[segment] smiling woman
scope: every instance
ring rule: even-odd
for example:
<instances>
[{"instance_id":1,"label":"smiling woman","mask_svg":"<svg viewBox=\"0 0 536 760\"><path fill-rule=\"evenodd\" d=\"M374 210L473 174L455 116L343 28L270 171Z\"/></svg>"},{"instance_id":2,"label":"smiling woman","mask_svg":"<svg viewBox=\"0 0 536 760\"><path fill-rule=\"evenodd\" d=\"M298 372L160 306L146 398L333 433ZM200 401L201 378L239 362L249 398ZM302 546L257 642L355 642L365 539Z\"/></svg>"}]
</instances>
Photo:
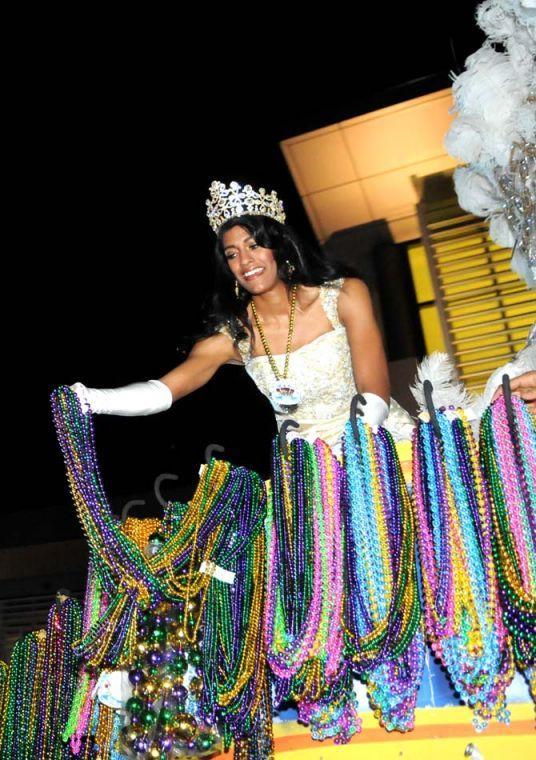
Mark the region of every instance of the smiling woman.
<instances>
[{"instance_id":1,"label":"smiling woman","mask_svg":"<svg viewBox=\"0 0 536 760\"><path fill-rule=\"evenodd\" d=\"M151 414L166 410L174 402L206 384L224 363L243 365L260 390L271 402L279 429L285 419L292 418L300 426L295 434L312 440L320 436L341 457L341 439L353 396L359 393L362 418L375 428L384 423L397 440L410 438L414 422L390 396L387 362L367 285L331 263L319 252L307 248L286 220L283 205L275 193L232 182L228 188L222 182L212 182L206 213L216 237L215 256L215 281L203 327L185 361L159 379L115 389L90 389L77 382L73 387L93 412L126 415Z\"/></svg>"}]
</instances>

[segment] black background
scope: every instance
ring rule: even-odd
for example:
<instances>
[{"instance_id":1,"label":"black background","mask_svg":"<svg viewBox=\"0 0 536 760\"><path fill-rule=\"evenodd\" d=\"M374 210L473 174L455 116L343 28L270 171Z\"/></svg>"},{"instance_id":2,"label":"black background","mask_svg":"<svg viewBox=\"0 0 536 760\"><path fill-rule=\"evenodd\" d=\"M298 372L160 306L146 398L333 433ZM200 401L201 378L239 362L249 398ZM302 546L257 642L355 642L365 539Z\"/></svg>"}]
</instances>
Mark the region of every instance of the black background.
<instances>
[{"instance_id":1,"label":"black background","mask_svg":"<svg viewBox=\"0 0 536 760\"><path fill-rule=\"evenodd\" d=\"M81 381L92 387L112 387L161 376L184 358L183 337L197 327L202 299L211 281L213 237L203 211L210 181L241 181L276 189L285 202L288 220L308 241L314 238L277 143L288 137L451 85L450 73L461 73L466 57L480 46L484 38L473 18L476 1L453 3L377 4L350 17L348 7L304 7L301 20L290 19L290 8L249 6L241 10L184 7L173 15L101 16L26 20L14 31L15 51L9 66L9 100L4 111L10 134L7 151L14 168L7 209L12 230L4 258L7 352L5 411L14 415L5 437L9 452L5 473L3 544L31 543L78 535L50 413L49 395L56 386ZM241 368L226 366L204 387L162 414L139 418L96 417L97 445L105 482L116 511L130 498L143 497L147 503L137 514L158 514L159 507L151 493L155 477L164 472L179 477L161 488L165 497L184 496L192 489L207 443L224 445L223 458L255 468L266 477L275 422L268 403Z\"/></svg>"}]
</instances>

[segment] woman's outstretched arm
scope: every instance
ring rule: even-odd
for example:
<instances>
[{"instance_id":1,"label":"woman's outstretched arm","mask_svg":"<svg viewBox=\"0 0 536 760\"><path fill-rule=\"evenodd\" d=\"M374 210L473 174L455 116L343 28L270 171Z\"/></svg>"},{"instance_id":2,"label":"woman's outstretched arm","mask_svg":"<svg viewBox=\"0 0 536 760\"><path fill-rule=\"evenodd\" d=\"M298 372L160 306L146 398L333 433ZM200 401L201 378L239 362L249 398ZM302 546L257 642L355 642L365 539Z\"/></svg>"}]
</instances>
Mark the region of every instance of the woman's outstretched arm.
<instances>
[{"instance_id":1,"label":"woman's outstretched arm","mask_svg":"<svg viewBox=\"0 0 536 760\"><path fill-rule=\"evenodd\" d=\"M206 384L221 366L236 358L236 350L231 339L226 334L218 333L207 338L203 338L195 343L185 361L159 379L170 389L173 402L185 396Z\"/></svg>"},{"instance_id":2,"label":"woman's outstretched arm","mask_svg":"<svg viewBox=\"0 0 536 760\"><path fill-rule=\"evenodd\" d=\"M200 388L209 381L221 365L228 362L236 356L232 341L225 334L217 334L200 340L195 343L188 356L182 363L159 379L133 383L123 387L107 389L88 388L79 381L70 387L77 393L85 412L89 410L97 414L108 414L124 416L139 416L153 414L169 409L173 402Z\"/></svg>"}]
</instances>

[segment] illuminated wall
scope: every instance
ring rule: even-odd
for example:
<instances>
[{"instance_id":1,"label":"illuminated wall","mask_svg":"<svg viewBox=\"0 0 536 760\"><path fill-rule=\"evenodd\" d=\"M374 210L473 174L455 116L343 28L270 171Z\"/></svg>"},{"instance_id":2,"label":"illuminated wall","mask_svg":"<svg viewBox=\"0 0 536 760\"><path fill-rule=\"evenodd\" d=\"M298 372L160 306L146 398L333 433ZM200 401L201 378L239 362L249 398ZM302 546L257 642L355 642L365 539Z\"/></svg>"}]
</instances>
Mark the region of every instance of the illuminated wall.
<instances>
[{"instance_id":1,"label":"illuminated wall","mask_svg":"<svg viewBox=\"0 0 536 760\"><path fill-rule=\"evenodd\" d=\"M280 145L318 240L323 243L334 231L381 219L387 219L394 241L399 242L420 238L420 233L415 208L419 198L413 177L420 177L454 167L457 162L445 152L442 142L454 116L448 113L452 104L451 89L447 89L413 99L285 140Z\"/></svg>"}]
</instances>

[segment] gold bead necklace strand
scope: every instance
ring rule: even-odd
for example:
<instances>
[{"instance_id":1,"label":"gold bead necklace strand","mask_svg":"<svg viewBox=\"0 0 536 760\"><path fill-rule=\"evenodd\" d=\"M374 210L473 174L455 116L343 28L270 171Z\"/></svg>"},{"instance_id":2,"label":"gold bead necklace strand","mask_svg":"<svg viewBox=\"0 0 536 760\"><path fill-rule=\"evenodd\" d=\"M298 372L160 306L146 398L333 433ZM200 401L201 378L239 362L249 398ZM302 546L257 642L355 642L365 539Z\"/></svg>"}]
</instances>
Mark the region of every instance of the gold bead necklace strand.
<instances>
[{"instance_id":1,"label":"gold bead necklace strand","mask_svg":"<svg viewBox=\"0 0 536 760\"><path fill-rule=\"evenodd\" d=\"M270 349L255 306L253 299L251 301L252 312L260 335L264 350L268 357L272 368L277 379L282 379L287 377L291 345L295 322L295 312L297 285L293 285L291 289L291 305L289 321L289 330L287 342L284 370L282 377L279 377L278 369Z\"/></svg>"}]
</instances>

